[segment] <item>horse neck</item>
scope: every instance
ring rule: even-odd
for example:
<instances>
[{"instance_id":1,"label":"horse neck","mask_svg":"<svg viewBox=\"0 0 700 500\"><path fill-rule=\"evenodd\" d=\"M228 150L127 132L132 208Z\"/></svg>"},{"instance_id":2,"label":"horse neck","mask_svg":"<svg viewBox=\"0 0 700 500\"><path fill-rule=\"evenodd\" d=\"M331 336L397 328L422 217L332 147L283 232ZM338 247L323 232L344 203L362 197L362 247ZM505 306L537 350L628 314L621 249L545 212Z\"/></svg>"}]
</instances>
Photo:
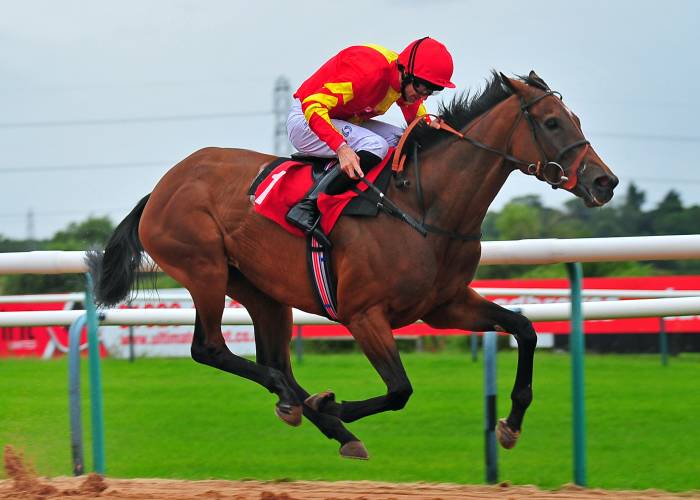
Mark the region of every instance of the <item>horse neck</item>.
<instances>
[{"instance_id":1,"label":"horse neck","mask_svg":"<svg viewBox=\"0 0 700 500\"><path fill-rule=\"evenodd\" d=\"M475 147L465 140L456 139L433 151L428 151L422 157L423 168L421 178L425 193L426 221L442 228L464 234L478 234L483 220L489 207L502 187L513 168L504 166L505 161L501 156ZM518 101L511 97L472 122L463 132L470 137L501 151L507 150L513 124L519 113Z\"/></svg>"}]
</instances>

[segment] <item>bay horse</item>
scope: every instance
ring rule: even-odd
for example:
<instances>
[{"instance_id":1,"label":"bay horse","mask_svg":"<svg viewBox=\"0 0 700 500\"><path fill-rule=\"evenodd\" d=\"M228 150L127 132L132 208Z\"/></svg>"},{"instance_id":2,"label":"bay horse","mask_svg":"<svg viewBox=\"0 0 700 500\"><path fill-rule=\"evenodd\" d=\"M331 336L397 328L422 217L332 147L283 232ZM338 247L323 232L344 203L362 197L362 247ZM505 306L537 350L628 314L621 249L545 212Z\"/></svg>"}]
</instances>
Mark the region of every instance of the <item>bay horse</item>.
<instances>
[{"instance_id":1,"label":"bay horse","mask_svg":"<svg viewBox=\"0 0 700 500\"><path fill-rule=\"evenodd\" d=\"M337 401L330 390L311 396L294 378L290 361L293 308L322 315L306 270L306 243L255 212L247 190L262 168L276 158L272 155L241 149L206 148L196 152L173 167L116 228L104 251L87 257L96 281L96 298L101 305L112 305L125 298L138 275L144 249L164 271L191 292L196 312L191 354L195 361L250 379L279 396L274 412L289 425L300 425L303 413L323 434L339 443L341 457L368 458L366 447L343 425L373 414L403 408L413 393L391 330L422 320L433 328L508 332L516 338L519 351L510 414L497 424L500 445L511 449L519 438L524 415L532 399L533 359L537 336L528 318L490 302L469 287L480 260L480 228L489 206L512 171L518 170L575 194L589 207L601 206L611 199L618 180L585 139L578 118L536 73L512 79L493 71L483 91L476 94L464 93L439 107L444 121L459 131L459 136L427 127L417 127L405 145L420 144L414 169L407 169L408 188L392 184L385 195L405 212L423 220L428 236L383 214L375 218L342 217L329 235L334 246L332 264L337 276L338 319L350 332L388 388L386 394L357 401ZM255 325L256 361L233 355L226 346L220 327L226 294L246 307Z\"/></svg>"}]
</instances>

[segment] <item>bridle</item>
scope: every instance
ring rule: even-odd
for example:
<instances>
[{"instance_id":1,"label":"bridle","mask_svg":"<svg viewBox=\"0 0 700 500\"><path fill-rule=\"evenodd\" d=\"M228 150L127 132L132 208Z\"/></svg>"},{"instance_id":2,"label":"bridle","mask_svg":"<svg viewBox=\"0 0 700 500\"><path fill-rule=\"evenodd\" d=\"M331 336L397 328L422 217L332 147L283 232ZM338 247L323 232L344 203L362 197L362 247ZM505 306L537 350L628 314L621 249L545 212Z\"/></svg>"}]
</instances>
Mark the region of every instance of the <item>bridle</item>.
<instances>
[{"instance_id":1,"label":"bridle","mask_svg":"<svg viewBox=\"0 0 700 500\"><path fill-rule=\"evenodd\" d=\"M557 96L561 99L561 93L547 89L543 94L528 101L518 95L520 102L520 112L510 131L506 145L509 150L514 133L523 117L528 122L532 137L542 158L535 163L524 161L506 152L494 148L468 136L450 126L439 117L431 114L421 116L414 119L404 132L396 148L392 162L392 168L398 188L405 187L409 184L403 169L407 157L403 150L405 142L415 126L425 121L426 116L435 118L440 125L440 129L455 135L480 149L494 153L508 161L521 166L524 173L532 175L551 185L553 189L562 188L570 190L576 186L579 167L590 146L589 141L584 138L561 148L557 153L554 161L549 161L537 131L542 126L530 115L530 108L539 101L549 96ZM414 142L414 155L413 159L415 170L416 192L422 217L421 222L407 214L389 200L370 182L363 178L362 179L380 200L376 205L389 214L402 220L426 237L429 232L465 242L480 240L481 234L462 234L437 227L426 223L425 218L426 214L423 194L421 185L418 158L418 144ZM565 155L579 146L585 146L570 165L568 177L560 162ZM358 190L358 194L367 194Z\"/></svg>"},{"instance_id":2,"label":"bridle","mask_svg":"<svg viewBox=\"0 0 700 500\"><path fill-rule=\"evenodd\" d=\"M430 114L417 117L407 128L397 146L397 150L392 165L392 170L396 173L402 172L406 156L402 151L403 145L413 128L419 123L423 122L427 116L437 119L441 129L453 134L470 143L476 147L496 154L508 161L524 167L522 171L550 184L554 189L561 187L568 190L573 189L577 183L578 169L590 146L589 141L584 138L561 148L557 153L553 162L548 159L537 131L541 126L531 115L530 108L541 100L549 96L558 96L561 100L561 93L547 89L543 94L527 101L520 95L520 113L511 130L507 143L509 148L514 132L524 116L530 128L532 138L542 158L535 163L522 160L506 152L494 148L472 138L453 128L437 116ZM585 146L570 165L568 177L560 163L565 155L579 146Z\"/></svg>"},{"instance_id":3,"label":"bridle","mask_svg":"<svg viewBox=\"0 0 700 500\"><path fill-rule=\"evenodd\" d=\"M526 118L536 145L544 161L539 161L535 164L531 163L527 165L527 173L535 176L539 179L544 181L556 188L561 187L565 189L572 189L577 184L577 176L579 165L590 147L590 143L585 138L574 142L564 147L558 151L554 161L548 161L544 148L536 131L542 126L531 116L529 109L531 106L548 96L557 96L562 101L561 93L555 91L547 90L545 93L527 102L520 96L521 108L521 114L519 118L523 116ZM579 146L585 146L574 160L569 169L570 173L568 178L560 162L566 154ZM526 163L519 160L520 164Z\"/></svg>"}]
</instances>

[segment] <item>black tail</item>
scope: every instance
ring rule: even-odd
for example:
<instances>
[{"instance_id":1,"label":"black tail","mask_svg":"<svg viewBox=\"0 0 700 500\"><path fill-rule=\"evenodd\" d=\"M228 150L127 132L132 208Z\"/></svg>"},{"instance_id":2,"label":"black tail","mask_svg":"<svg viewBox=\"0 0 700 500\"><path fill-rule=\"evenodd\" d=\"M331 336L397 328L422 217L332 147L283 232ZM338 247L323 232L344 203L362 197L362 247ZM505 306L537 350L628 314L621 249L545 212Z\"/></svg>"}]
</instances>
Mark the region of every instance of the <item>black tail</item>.
<instances>
[{"instance_id":1,"label":"black tail","mask_svg":"<svg viewBox=\"0 0 700 500\"><path fill-rule=\"evenodd\" d=\"M94 283L95 300L98 305L105 306L112 306L126 298L138 276L143 258L142 254L143 248L138 235L139 222L146 204L150 196L150 194L140 200L135 207L115 229L106 246L104 254L98 251L89 251L86 258Z\"/></svg>"}]
</instances>

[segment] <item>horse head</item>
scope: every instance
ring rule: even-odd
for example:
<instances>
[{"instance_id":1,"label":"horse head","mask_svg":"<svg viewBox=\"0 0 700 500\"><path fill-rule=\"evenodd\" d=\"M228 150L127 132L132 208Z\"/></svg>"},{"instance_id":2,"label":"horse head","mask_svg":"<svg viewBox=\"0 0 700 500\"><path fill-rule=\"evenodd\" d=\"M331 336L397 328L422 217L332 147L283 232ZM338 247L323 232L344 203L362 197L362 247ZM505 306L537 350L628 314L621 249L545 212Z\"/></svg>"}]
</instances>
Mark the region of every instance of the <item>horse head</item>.
<instances>
[{"instance_id":1,"label":"horse head","mask_svg":"<svg viewBox=\"0 0 700 500\"><path fill-rule=\"evenodd\" d=\"M583 134L579 118L564 104L560 94L553 90L532 70L529 75L518 80L510 79L501 73L500 80L520 102L521 114L512 132L510 149L512 156L523 159L520 170L550 184L554 188L563 188L581 198L588 207L602 206L612 198L614 189L618 183L618 179L598 155Z\"/></svg>"}]
</instances>

